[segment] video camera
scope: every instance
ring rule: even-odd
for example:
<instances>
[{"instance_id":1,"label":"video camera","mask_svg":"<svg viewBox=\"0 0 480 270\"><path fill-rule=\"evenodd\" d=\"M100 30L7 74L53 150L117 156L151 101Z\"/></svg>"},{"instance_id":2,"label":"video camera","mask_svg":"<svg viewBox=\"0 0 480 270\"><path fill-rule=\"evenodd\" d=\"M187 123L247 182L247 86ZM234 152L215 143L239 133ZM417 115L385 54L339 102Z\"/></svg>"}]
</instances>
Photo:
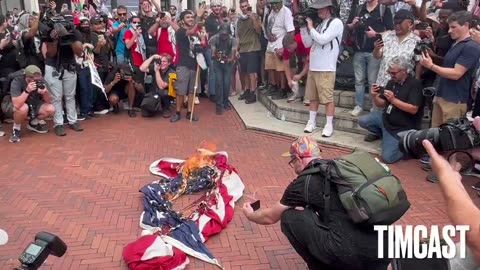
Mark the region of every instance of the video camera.
<instances>
[{"instance_id":1,"label":"video camera","mask_svg":"<svg viewBox=\"0 0 480 270\"><path fill-rule=\"evenodd\" d=\"M38 232L35 237L35 241L29 244L18 258L21 264L19 268L14 269L21 270L35 270L39 268L44 262L50 254L57 257L61 257L66 253L67 247L65 243L57 236L47 232Z\"/></svg>"},{"instance_id":2,"label":"video camera","mask_svg":"<svg viewBox=\"0 0 480 270\"><path fill-rule=\"evenodd\" d=\"M73 43L74 35L74 31L75 27L73 23L73 16L69 14L61 15L54 14L53 16L49 16L45 14L41 21L42 26L39 28L40 37L43 41L52 42L51 31L55 30L60 40L60 46L65 45L69 45Z\"/></svg>"},{"instance_id":3,"label":"video camera","mask_svg":"<svg viewBox=\"0 0 480 270\"><path fill-rule=\"evenodd\" d=\"M304 27L307 25L306 18L311 18L315 25L319 20L318 13L319 12L315 9L311 8L307 8L298 13L294 20L294 24L295 24L299 27Z\"/></svg>"},{"instance_id":4,"label":"video camera","mask_svg":"<svg viewBox=\"0 0 480 270\"><path fill-rule=\"evenodd\" d=\"M412 130L402 134L399 143L400 151L415 158L420 158L421 156L427 154L421 142L426 139L430 141L437 151L441 153L451 151L455 151L459 152L471 149L480 145L480 134L469 120L466 117L458 119L453 119L437 128L431 128L423 130Z\"/></svg>"}]
</instances>

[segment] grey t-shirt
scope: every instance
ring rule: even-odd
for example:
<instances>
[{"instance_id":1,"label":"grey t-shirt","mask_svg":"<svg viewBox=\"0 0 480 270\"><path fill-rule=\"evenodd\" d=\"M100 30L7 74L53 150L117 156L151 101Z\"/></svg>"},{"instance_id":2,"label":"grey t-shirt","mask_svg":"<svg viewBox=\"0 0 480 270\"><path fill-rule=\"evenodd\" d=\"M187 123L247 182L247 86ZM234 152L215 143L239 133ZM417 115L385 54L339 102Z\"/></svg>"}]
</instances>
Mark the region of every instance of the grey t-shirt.
<instances>
[{"instance_id":1,"label":"grey t-shirt","mask_svg":"<svg viewBox=\"0 0 480 270\"><path fill-rule=\"evenodd\" d=\"M10 92L12 97L17 97L21 95L24 90L25 92L25 90L27 86L27 82L26 82L24 77L22 76L18 76L20 77L16 77L12 80L10 88Z\"/></svg>"},{"instance_id":2,"label":"grey t-shirt","mask_svg":"<svg viewBox=\"0 0 480 270\"><path fill-rule=\"evenodd\" d=\"M27 83L24 76L18 76L13 79L10 86L10 91L11 97L17 97L19 96L25 91L27 87ZM42 82L46 85L47 85L45 80L43 79L40 81Z\"/></svg>"}]
</instances>

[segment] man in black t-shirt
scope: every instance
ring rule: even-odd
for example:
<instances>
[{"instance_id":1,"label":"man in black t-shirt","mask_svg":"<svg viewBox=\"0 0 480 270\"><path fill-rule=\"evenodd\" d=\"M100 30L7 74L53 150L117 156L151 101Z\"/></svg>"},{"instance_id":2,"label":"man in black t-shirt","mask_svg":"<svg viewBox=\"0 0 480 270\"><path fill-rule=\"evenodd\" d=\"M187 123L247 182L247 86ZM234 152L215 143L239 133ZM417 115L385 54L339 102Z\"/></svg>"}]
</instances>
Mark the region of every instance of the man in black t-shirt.
<instances>
[{"instance_id":1,"label":"man in black t-shirt","mask_svg":"<svg viewBox=\"0 0 480 270\"><path fill-rule=\"evenodd\" d=\"M328 219L325 214L326 204L322 195L325 190L323 181L313 181L306 182L307 176L301 174L306 170L325 164L321 157L321 152L315 139L303 135L293 142L288 152L282 155L290 158L289 164L299 176L288 185L280 201L273 206L255 211L249 202L244 203L243 212L249 221L263 225L270 225L281 221L281 229L297 253L304 259L309 269L319 269L323 270L334 269L363 270L387 270L388 259L377 259L378 253L378 234L371 228L363 228L354 224L340 200L336 186L332 185L330 189L329 210ZM383 247L389 246L387 242Z\"/></svg>"},{"instance_id":2,"label":"man in black t-shirt","mask_svg":"<svg viewBox=\"0 0 480 270\"><path fill-rule=\"evenodd\" d=\"M60 36L55 30L51 30L49 38L42 45L42 51L46 51L45 68L45 79L49 86L50 95L52 96L52 103L55 108L55 114L53 119L55 134L58 136L65 136L66 134L64 127L63 106L63 98L65 101L66 114L69 127L75 131L83 131L78 122L75 97L76 93L76 84L77 80L76 63L75 55L80 56L83 54L83 45L81 42L82 38L81 33L75 30L67 35Z\"/></svg>"},{"instance_id":3,"label":"man in black t-shirt","mask_svg":"<svg viewBox=\"0 0 480 270\"><path fill-rule=\"evenodd\" d=\"M121 63L114 68L108 75L105 81L104 87L108 97L110 103L113 107L113 113L119 113L119 108L118 104L120 100L128 99L128 115L131 117L136 117L136 113L133 109L133 106L138 94L144 93L144 87L142 83L134 79L139 76L135 76L134 72L131 68L129 64Z\"/></svg>"},{"instance_id":4,"label":"man in black t-shirt","mask_svg":"<svg viewBox=\"0 0 480 270\"><path fill-rule=\"evenodd\" d=\"M176 112L170 120L172 123L181 120L181 111L185 95L188 95L188 107L186 117L188 119L192 118L192 121L198 121L199 117L191 113L193 107L194 97L193 93L196 81L197 60L195 54L192 50L195 44L200 45L197 27L197 23L193 11L188 10L181 12L179 19L183 22L182 26L176 32L177 51L179 52L178 59L179 59L176 70L177 78L174 85L176 92ZM197 9L197 20L201 18L205 10L205 3Z\"/></svg>"},{"instance_id":5,"label":"man in black t-shirt","mask_svg":"<svg viewBox=\"0 0 480 270\"><path fill-rule=\"evenodd\" d=\"M363 128L367 129L370 133L365 137L365 141L373 141L382 138L382 158L385 163L393 163L402 159L404 155L399 148L399 132L415 129L416 130L420 129L424 103L422 89L422 83L408 74L408 60L402 56L393 57L389 64L388 71L392 79L387 84L383 90L377 85L373 85L371 89L371 94L374 104L378 107L385 108L383 112L377 110L358 118L358 124Z\"/></svg>"}]
</instances>

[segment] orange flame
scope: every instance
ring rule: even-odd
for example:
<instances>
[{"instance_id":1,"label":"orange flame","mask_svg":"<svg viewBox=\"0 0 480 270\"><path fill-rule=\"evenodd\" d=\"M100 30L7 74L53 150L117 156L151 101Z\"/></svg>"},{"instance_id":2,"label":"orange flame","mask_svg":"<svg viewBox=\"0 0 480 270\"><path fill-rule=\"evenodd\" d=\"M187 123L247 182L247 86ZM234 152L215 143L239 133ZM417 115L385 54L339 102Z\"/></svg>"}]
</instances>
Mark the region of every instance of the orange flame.
<instances>
[{"instance_id":1,"label":"orange flame","mask_svg":"<svg viewBox=\"0 0 480 270\"><path fill-rule=\"evenodd\" d=\"M206 142L202 142L195 152L187 159L185 161L182 167L182 175L184 179L188 179L192 172L197 169L205 166L209 166L213 165L216 148L216 144Z\"/></svg>"}]
</instances>

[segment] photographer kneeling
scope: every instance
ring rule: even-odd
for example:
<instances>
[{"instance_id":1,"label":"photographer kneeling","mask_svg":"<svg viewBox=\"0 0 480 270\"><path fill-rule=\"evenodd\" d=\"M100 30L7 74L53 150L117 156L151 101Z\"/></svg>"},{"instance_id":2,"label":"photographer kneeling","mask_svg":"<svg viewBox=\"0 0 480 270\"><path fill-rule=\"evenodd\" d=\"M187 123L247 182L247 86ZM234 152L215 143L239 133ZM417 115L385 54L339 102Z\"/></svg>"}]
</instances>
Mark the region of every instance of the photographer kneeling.
<instances>
[{"instance_id":1,"label":"photographer kneeling","mask_svg":"<svg viewBox=\"0 0 480 270\"><path fill-rule=\"evenodd\" d=\"M365 115L359 117L358 122L361 127L371 132L365 137L365 141L370 142L382 138L382 158L385 163L393 163L398 161L403 158L403 154L399 148L399 138L397 134L400 132L413 129L419 129L421 123L423 102L422 85L420 81L408 74L408 68L409 62L404 56L395 56L389 63L388 72L392 78L383 89L377 85L373 85L371 89L371 94L374 104L378 107L385 107L384 111L375 110Z\"/></svg>"},{"instance_id":2,"label":"photographer kneeling","mask_svg":"<svg viewBox=\"0 0 480 270\"><path fill-rule=\"evenodd\" d=\"M105 81L105 90L108 96L108 100L113 107L113 112L118 114L120 110L118 105L120 100L128 99L128 106L129 104L128 115L131 117L136 117L136 112L132 109L136 96L137 92L144 93L144 88L143 84L134 80L133 72L129 64L121 63L114 68L108 75Z\"/></svg>"},{"instance_id":3,"label":"photographer kneeling","mask_svg":"<svg viewBox=\"0 0 480 270\"><path fill-rule=\"evenodd\" d=\"M45 124L41 124L39 120L42 120L53 115L55 111L54 107L51 103L52 100L50 96L42 75L41 69L33 65L25 67L24 76L20 76L16 77L12 80L10 90L12 98L12 102L14 107L13 118L14 118L13 131L9 141L13 143L20 141L21 133L21 124L29 115L30 119L27 128L38 133L47 133L48 130Z\"/></svg>"},{"instance_id":4,"label":"photographer kneeling","mask_svg":"<svg viewBox=\"0 0 480 270\"><path fill-rule=\"evenodd\" d=\"M146 60L140 67L140 71L147 73L153 77L153 91L146 94L143 102L142 103L142 114L144 114L144 110L148 107L156 107L158 106L144 106L146 102L151 103L150 99L158 95L161 106L162 116L164 118L170 118L171 116L170 105L173 98L168 95L168 89L171 78L175 75L175 71L171 68L171 56L167 54L160 54L162 55L155 54ZM152 116L158 111L151 111L149 108L147 114ZM148 101L146 100L148 97Z\"/></svg>"}]
</instances>

